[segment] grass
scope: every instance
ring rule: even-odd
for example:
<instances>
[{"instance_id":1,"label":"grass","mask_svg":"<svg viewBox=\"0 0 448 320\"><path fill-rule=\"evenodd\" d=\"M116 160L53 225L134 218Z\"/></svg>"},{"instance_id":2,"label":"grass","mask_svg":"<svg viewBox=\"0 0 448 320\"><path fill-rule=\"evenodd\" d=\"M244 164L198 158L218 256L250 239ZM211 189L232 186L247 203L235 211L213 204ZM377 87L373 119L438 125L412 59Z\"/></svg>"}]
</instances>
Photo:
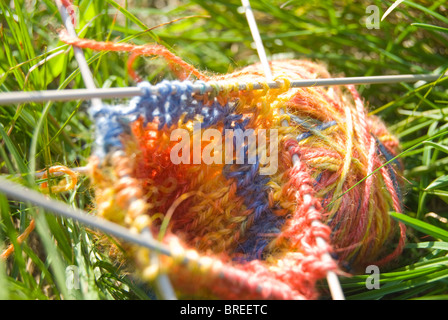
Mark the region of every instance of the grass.
<instances>
[{"instance_id":1,"label":"grass","mask_svg":"<svg viewBox=\"0 0 448 320\"><path fill-rule=\"evenodd\" d=\"M381 287L377 290L368 290L365 285L371 275L358 275L341 280L347 299L448 299L448 190L448 89L446 80L417 86L409 84L360 86L359 90L368 103L370 113L381 116L402 142L406 180L405 215L390 213L394 218L408 224L408 244L401 258L381 273ZM365 24L367 6L374 4L384 13L394 1L363 0L279 1L259 0L252 3L268 56L275 57L307 58L324 62L333 74L349 76L419 73L444 73L448 67L448 1L405 0L380 25L380 29L368 29ZM148 299L147 288L132 277L127 268L109 257L107 239L72 221L57 218L25 203L9 200L0 194L0 248L14 243L15 254L6 261L0 261L0 299ZM217 73L229 72L258 60L244 14L239 12L240 2L234 0L218 1L149 1L79 0L78 31L81 37L103 41L107 40L133 42L138 44L159 42L201 70ZM32 103L0 107L0 173L35 189L38 184L30 173L59 164L75 167L85 165L91 152L93 133L92 124L86 112L87 104L74 101L61 103ZM74 88L85 88L71 50L58 40L57 32L62 26L57 8L52 0L34 1L0 1L0 92ZM133 84L126 71L126 54L84 51L98 87L119 87ZM52 196L74 207L91 210L92 193L87 179L82 177L73 191ZM142 58L136 64L137 72L154 82L174 77L160 60ZM15 240L34 216L37 232L21 245ZM69 266L76 266L79 271L81 290L72 290L67 284ZM149 31L152 27L182 18ZM325 299L327 289L321 284Z\"/></svg>"}]
</instances>

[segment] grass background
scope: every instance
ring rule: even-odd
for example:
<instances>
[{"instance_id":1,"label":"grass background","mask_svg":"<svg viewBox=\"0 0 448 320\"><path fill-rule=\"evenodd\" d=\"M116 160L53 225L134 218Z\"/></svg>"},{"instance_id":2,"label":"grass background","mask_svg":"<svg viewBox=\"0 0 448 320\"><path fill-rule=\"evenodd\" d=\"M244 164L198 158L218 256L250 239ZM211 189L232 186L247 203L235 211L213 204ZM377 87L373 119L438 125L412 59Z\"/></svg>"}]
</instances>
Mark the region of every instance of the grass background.
<instances>
[{"instance_id":1,"label":"grass background","mask_svg":"<svg viewBox=\"0 0 448 320\"><path fill-rule=\"evenodd\" d=\"M367 290L365 284L369 274L340 279L347 299L448 299L448 188L448 96L447 81L441 80L436 83L359 86L359 90L368 104L370 112L381 116L401 140L404 153L400 156L406 164L405 215L391 214L408 225L408 244L401 258L381 273L381 287L377 290ZM404 1L380 25L380 29L366 28L367 6L377 5L382 15L394 1L363 0L277 1L260 0L251 2L268 55L273 58L306 58L324 62L335 76L352 76L417 73L444 73L448 65L448 1ZM72 221L56 218L40 209L17 201L10 201L0 194L0 248L13 243L16 253L6 261L0 261L0 299L148 299L147 288L134 279L125 267L108 256L107 237L92 232ZM78 14L78 34L82 37L104 41L124 41L139 44L159 42L188 62L211 73L229 72L258 60L239 0L195 1L161 0L154 1L74 0ZM58 164L74 167L85 165L91 152L94 128L86 112L87 102L31 103L0 107L0 174L33 188L41 182L29 173ZM58 31L62 26L59 14L53 1L0 0L0 92L76 88L85 88L71 49L58 40ZM84 50L98 87L117 87L134 85L126 70L127 53L100 53ZM75 190L52 196L72 206L91 211L92 193L87 179L81 178ZM137 72L153 82L174 77L161 59L139 58L136 64ZM66 285L66 268L73 265L79 268L81 290L70 290ZM36 218L37 229L25 244L19 245L15 239L28 225L32 217ZM323 299L329 298L326 284L322 282Z\"/></svg>"}]
</instances>

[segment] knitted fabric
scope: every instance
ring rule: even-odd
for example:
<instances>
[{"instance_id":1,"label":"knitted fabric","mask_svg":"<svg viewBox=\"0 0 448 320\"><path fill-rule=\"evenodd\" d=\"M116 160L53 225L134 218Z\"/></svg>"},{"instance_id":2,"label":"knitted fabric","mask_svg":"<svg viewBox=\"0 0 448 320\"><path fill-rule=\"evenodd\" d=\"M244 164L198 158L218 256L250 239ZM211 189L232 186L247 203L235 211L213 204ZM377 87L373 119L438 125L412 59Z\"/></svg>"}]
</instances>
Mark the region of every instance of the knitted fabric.
<instances>
[{"instance_id":1,"label":"knitted fabric","mask_svg":"<svg viewBox=\"0 0 448 320\"><path fill-rule=\"evenodd\" d=\"M288 60L271 62L274 77L281 85L279 89L237 90L237 83L264 83L265 79L260 64L252 65L234 73L205 79L221 89L211 93L193 93L191 81L164 81L154 86L146 82L138 84L146 93L132 99L127 106L104 106L90 111L96 126L96 151L90 162L90 176L95 187L97 214L139 232L149 226L154 235L173 249L174 257L162 257L159 267L151 266L147 250L139 249L132 252L142 276L151 279L160 272L167 272L179 292L189 296L235 299L313 299L319 296L314 284L330 271L339 271L336 261L349 270L355 270L367 264L388 262L400 253L404 242L404 226L399 228L388 215L389 210L401 211L399 183L400 164L395 162L385 165L398 151L398 141L378 118L367 115L362 101L354 87L324 87L290 88L288 79L304 79L325 78L330 76L323 66L307 61ZM226 130L254 130L255 135L265 129L269 148L271 130L278 132L278 169L270 175L260 174L260 169L267 167L258 156L250 164L248 144L240 145L245 162L236 164L236 154L232 155L234 161L208 164L203 160L196 164L191 153L189 163L174 164L169 155L179 140L169 138L174 129L186 129L193 138L195 122L201 124L200 133L208 129L216 129L221 133L224 146ZM394 250L387 246L398 232L401 236ZM203 156L210 141L203 140L200 149ZM336 259L332 262L322 258L329 251ZM294 165L292 158L295 153L301 162ZM326 245L318 245L317 237L325 240ZM281 125L286 119L290 126ZM190 149L195 149L191 140ZM217 157L225 157L224 152Z\"/></svg>"}]
</instances>

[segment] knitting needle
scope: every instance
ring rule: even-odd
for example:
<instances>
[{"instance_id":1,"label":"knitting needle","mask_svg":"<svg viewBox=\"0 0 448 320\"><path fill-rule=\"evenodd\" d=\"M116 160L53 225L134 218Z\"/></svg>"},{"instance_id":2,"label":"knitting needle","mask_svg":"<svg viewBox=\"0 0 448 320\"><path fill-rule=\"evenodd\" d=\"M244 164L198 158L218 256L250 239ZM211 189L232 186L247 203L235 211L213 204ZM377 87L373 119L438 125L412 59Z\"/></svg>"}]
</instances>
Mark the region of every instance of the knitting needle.
<instances>
[{"instance_id":1,"label":"knitting needle","mask_svg":"<svg viewBox=\"0 0 448 320\"><path fill-rule=\"evenodd\" d=\"M266 77L269 82L272 78L272 73L269 66L264 48L250 4L248 0L241 0L246 13L247 20L255 42L260 60L263 65ZM329 271L327 273L327 281L333 300L345 300L344 295L338 278L335 272ZM293 165L298 167L300 164L300 157L295 153L292 157ZM327 244L325 240L320 237L316 237L316 242L318 246L325 247ZM322 257L322 259L328 262L333 260L327 251ZM311 197L308 193L303 196L303 202L310 202ZM282 126L288 127L289 125L287 120L282 120ZM311 225L320 225L321 221L313 221ZM280 113L285 115L285 110L281 108ZM311 205L310 210L315 209Z\"/></svg>"},{"instance_id":2,"label":"knitting needle","mask_svg":"<svg viewBox=\"0 0 448 320\"><path fill-rule=\"evenodd\" d=\"M60 90L48 90L24 92L4 92L0 93L0 105L5 105L34 102L59 101L64 101L90 99L96 98L111 99L125 98L144 95L144 91L138 87L119 87L117 88L70 89ZM405 75L396 75L376 76L312 79L292 80L289 85L294 88L320 86L355 85L384 84L388 84L404 82L414 82L421 81L430 82L448 78L442 75L422 74L409 74ZM210 92L217 89L209 83L193 84L193 92L196 93ZM238 90L247 90L252 89L256 90L265 89L264 84L257 82L251 84L247 83L238 83ZM272 90L280 87L279 83L271 81L266 83ZM214 83L222 90L224 85L229 82L222 82L218 81ZM158 94L156 85L151 88L152 94Z\"/></svg>"},{"instance_id":3,"label":"knitting needle","mask_svg":"<svg viewBox=\"0 0 448 320\"><path fill-rule=\"evenodd\" d=\"M155 280L156 287L159 289L161 295L164 300L177 300L175 292L167 275L163 274L157 276ZM156 251L152 250L150 253L150 257L151 263L157 266L160 262L159 255ZM142 237L151 241L155 241L151 231L147 226L141 233Z\"/></svg>"},{"instance_id":4,"label":"knitting needle","mask_svg":"<svg viewBox=\"0 0 448 320\"><path fill-rule=\"evenodd\" d=\"M90 90L95 90L96 88L93 77L83 52L82 49L75 46L73 48L78 65L85 84L86 88ZM166 274L158 276L156 280L156 285L160 292L162 298L172 300L176 299L172 286ZM65 26L69 35L73 37L77 37L77 34L69 16L68 11L65 7L60 0L55 0ZM102 107L102 101L97 97L92 97L91 100L92 106L97 107ZM149 240L153 240L151 235L146 232L144 237Z\"/></svg>"},{"instance_id":5,"label":"knitting needle","mask_svg":"<svg viewBox=\"0 0 448 320\"><path fill-rule=\"evenodd\" d=\"M272 81L272 72L269 65L264 47L257 25L251 6L249 0L241 0L243 7L249 26L253 39L255 43L259 58L263 68L267 81Z\"/></svg>"},{"instance_id":6,"label":"knitting needle","mask_svg":"<svg viewBox=\"0 0 448 320\"><path fill-rule=\"evenodd\" d=\"M0 176L0 192L13 199L30 203L59 216L76 221L94 229L102 231L106 233L132 243L139 245L166 255L171 255L170 249L166 246L153 239L146 238L131 232L126 228L102 218L88 214L84 211L70 206L64 203L45 196L38 192L28 188L24 187L17 183Z\"/></svg>"},{"instance_id":7,"label":"knitting needle","mask_svg":"<svg viewBox=\"0 0 448 320\"><path fill-rule=\"evenodd\" d=\"M9 104L25 103L32 102L61 101L82 100L86 99L103 98L105 99L110 98L123 98L141 95L145 94L139 87L125 87L123 88L106 88L84 89L47 90L26 92L12 92L0 93L0 104L4 105Z\"/></svg>"},{"instance_id":8,"label":"knitting needle","mask_svg":"<svg viewBox=\"0 0 448 320\"><path fill-rule=\"evenodd\" d=\"M86 88L92 90L96 89L96 84L95 86L94 80L87 62L83 53L82 49L77 47L73 47L74 55L79 67ZM76 31L71 21L71 18L68 13L66 9L60 0L54 0L57 6L67 31L70 36L77 37ZM96 97L92 97L91 100L92 105L97 106L101 106L102 103L100 99Z\"/></svg>"}]
</instances>

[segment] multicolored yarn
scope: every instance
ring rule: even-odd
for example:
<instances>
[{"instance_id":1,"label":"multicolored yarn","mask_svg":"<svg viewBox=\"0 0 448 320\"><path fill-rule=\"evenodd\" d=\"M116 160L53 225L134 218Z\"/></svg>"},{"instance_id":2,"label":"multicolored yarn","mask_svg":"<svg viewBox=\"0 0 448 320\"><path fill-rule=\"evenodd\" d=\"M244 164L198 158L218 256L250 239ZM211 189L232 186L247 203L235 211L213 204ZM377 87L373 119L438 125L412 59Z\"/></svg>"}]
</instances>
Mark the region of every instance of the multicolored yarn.
<instances>
[{"instance_id":1,"label":"multicolored yarn","mask_svg":"<svg viewBox=\"0 0 448 320\"><path fill-rule=\"evenodd\" d=\"M401 253L404 244L405 230L403 225L397 226L387 213L391 210L401 211L400 163L395 161L385 165L398 151L398 140L390 134L379 118L368 116L363 103L354 86L325 88L321 87L290 88L288 79L309 79L330 77L328 71L321 65L309 61L291 60L271 62L272 73L280 85L280 89L268 89L260 64L253 65L231 74L209 77L163 51L163 57L217 88L213 93L192 93L193 81L164 81L154 86L146 82L139 83L145 94L131 100L128 106L104 106L89 110L96 124L96 152L90 162L90 176L95 189L98 215L126 226L137 232L149 227L155 236L172 247L173 257L162 257L160 266L151 265L148 250L135 248L132 253L143 278L151 279L160 272L167 272L178 290L187 295L233 299L315 299L318 295L314 285L330 271L354 271L368 264L387 263ZM213 128L224 134L226 129L253 129L256 135L262 129L279 131L279 169L272 175L260 175L261 162L238 164L172 163L170 153L177 141L171 141L170 134L175 129L185 129L193 136L195 121L200 121L202 130ZM116 45L64 38L67 43L99 50L120 50L159 55L158 46L149 50L130 45ZM238 83L262 83L265 90L238 90ZM327 262L322 256L330 252L337 258L333 261ZM301 165L293 165L292 155L299 155ZM316 238L323 238L325 245L318 245ZM290 126L282 126L283 120L289 120ZM248 149L244 146L244 153L247 161ZM195 85L206 83L196 80ZM206 147L202 141L201 152Z\"/></svg>"}]
</instances>

